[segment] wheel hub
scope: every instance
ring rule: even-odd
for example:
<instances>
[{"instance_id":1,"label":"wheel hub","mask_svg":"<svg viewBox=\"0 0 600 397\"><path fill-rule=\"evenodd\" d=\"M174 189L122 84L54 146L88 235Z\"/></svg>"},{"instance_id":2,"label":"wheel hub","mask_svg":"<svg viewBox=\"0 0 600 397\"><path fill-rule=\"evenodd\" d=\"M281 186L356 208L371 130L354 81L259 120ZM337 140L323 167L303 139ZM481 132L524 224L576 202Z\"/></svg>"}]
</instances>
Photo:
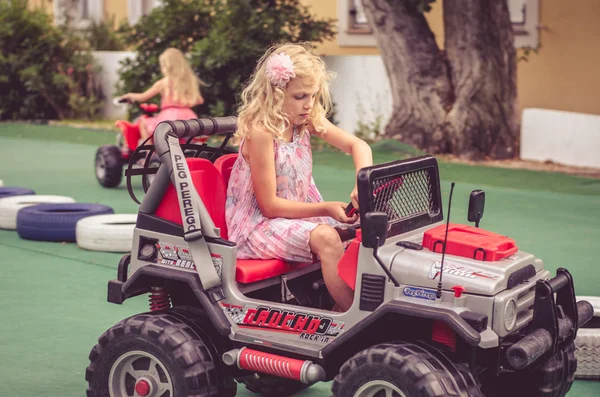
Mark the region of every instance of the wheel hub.
<instances>
[{"instance_id":1,"label":"wheel hub","mask_svg":"<svg viewBox=\"0 0 600 397\"><path fill-rule=\"evenodd\" d=\"M138 380L135 386L135 392L140 396L145 397L143 396L148 396L152 391L152 383L149 382L145 379L143 378Z\"/></svg>"},{"instance_id":2,"label":"wheel hub","mask_svg":"<svg viewBox=\"0 0 600 397\"><path fill-rule=\"evenodd\" d=\"M121 396L125 397L157 397L165 395L173 396L173 384L170 375L165 366L158 358L150 353L137 350L139 351L130 351L123 354L115 361L110 370L108 383L109 393L111 397Z\"/></svg>"},{"instance_id":3,"label":"wheel hub","mask_svg":"<svg viewBox=\"0 0 600 397\"><path fill-rule=\"evenodd\" d=\"M382 380L374 380L364 384L355 392L353 397L408 397L397 386L389 382Z\"/></svg>"}]
</instances>

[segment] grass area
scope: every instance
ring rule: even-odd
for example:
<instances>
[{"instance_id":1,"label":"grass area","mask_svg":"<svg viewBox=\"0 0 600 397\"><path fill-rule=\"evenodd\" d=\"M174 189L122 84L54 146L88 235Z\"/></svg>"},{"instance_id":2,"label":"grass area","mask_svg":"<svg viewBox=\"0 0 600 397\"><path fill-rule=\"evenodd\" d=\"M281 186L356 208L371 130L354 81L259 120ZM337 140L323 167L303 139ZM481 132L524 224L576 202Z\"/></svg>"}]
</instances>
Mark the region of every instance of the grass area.
<instances>
[{"instance_id":1,"label":"grass area","mask_svg":"<svg viewBox=\"0 0 600 397\"><path fill-rule=\"evenodd\" d=\"M0 309L4 321L0 330L1 372L0 395L73 397L85 394L85 369L89 362L88 355L98 336L122 318L147 310L147 296L141 296L126 301L123 306L106 303L106 282L115 277L115 268L121 255L113 253L91 252L80 249L73 243L67 244L23 240L13 231L0 230ZM523 251L533 253L544 260L545 267L554 274L557 267L567 267L573 274L578 295L597 295L600 282L595 245L600 238L599 221L600 191L596 180L559 174L456 164L440 161L444 195L446 200L450 180L458 181L452 211L453 222L466 223L466 205L470 189L486 186L487 202L482 227L514 238ZM123 182L119 188L103 189L94 179L93 158L97 145L115 142L115 134L90 129L22 124L0 124L0 177L7 186L23 186L32 188L39 194L60 194L74 197L77 201L110 205L118 213L134 213L138 206L130 199ZM347 200L354 175L351 158L334 150L315 150L315 180L326 200ZM419 154L397 142L383 142L373 146L376 163ZM599 396L600 383L577 380L568 395L574 397ZM295 395L299 397L331 396L330 383L321 383ZM252 393L239 386L238 397L252 397ZM140 184L137 178L133 187L140 193Z\"/></svg>"},{"instance_id":2,"label":"grass area","mask_svg":"<svg viewBox=\"0 0 600 397\"><path fill-rule=\"evenodd\" d=\"M559 193L587 195L600 195L600 179L589 178L559 173L505 168L477 165L477 166L444 161L438 159L441 180L467 183L479 186L491 186L536 191L543 191ZM375 165L382 163L424 154L407 145L391 141L383 141L372 146ZM348 168L352 166L352 162L348 155L334 150L325 149L320 151L314 151L314 165L325 165L340 168Z\"/></svg>"},{"instance_id":3,"label":"grass area","mask_svg":"<svg viewBox=\"0 0 600 397\"><path fill-rule=\"evenodd\" d=\"M117 130L116 128L109 130L103 130L84 128L76 128L64 126L44 125L40 125L21 123L0 123L0 137L31 139L51 141L61 141L73 143L96 145L115 143Z\"/></svg>"},{"instance_id":4,"label":"grass area","mask_svg":"<svg viewBox=\"0 0 600 397\"><path fill-rule=\"evenodd\" d=\"M481 186L493 186L517 189L542 191L571 194L590 195L600 195L600 179L589 178L552 172L545 172L484 166L477 166L439 161L440 175L442 180L466 183ZM0 136L18 138L44 140L97 145L109 144L115 142L116 129L104 131L96 129L35 125L22 123L0 123ZM374 163L381 163L424 154L409 146L395 141L382 141L373 145ZM316 147L321 148L314 151L314 164L343 169L351 169L352 163L347 154L323 146L320 142L316 141Z\"/></svg>"}]
</instances>

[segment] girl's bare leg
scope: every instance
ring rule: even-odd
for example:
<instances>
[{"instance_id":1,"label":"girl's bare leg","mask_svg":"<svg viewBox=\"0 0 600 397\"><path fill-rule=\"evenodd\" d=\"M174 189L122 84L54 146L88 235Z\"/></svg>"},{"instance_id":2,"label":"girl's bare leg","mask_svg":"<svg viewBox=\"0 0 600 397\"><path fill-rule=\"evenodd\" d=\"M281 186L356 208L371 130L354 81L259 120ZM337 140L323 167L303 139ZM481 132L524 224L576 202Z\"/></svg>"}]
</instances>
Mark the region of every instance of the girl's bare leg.
<instances>
[{"instance_id":1,"label":"girl's bare leg","mask_svg":"<svg viewBox=\"0 0 600 397\"><path fill-rule=\"evenodd\" d=\"M339 261L343 255L343 246L339 235L335 229L328 225L319 225L311 232L309 243L312 252L318 255L321 261L322 270L324 281L329 292L335 301L337 308L345 312L351 307L354 294L351 288L339 277L337 267Z\"/></svg>"}]
</instances>

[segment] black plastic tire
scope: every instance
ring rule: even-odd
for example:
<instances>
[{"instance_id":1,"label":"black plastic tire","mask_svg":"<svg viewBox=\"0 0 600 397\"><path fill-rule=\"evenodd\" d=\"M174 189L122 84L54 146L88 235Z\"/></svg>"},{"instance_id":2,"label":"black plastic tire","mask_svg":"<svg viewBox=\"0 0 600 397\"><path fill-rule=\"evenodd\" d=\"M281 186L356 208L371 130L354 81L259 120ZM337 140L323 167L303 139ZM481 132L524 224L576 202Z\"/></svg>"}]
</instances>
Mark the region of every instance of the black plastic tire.
<instances>
[{"instance_id":1,"label":"black plastic tire","mask_svg":"<svg viewBox=\"0 0 600 397\"><path fill-rule=\"evenodd\" d=\"M350 358L341 368L339 374L334 378L332 389L334 397L363 397L369 395L394 395L417 397L440 397L444 396L469 397L483 397L475 379L466 366L459 363L452 363L441 351L437 351L433 347L404 342L377 345L362 351Z\"/></svg>"},{"instance_id":2,"label":"black plastic tire","mask_svg":"<svg viewBox=\"0 0 600 397\"><path fill-rule=\"evenodd\" d=\"M123 174L123 158L119 147L112 145L103 145L97 149L95 159L95 172L97 180L103 187L107 187L109 188L118 186L121 182Z\"/></svg>"},{"instance_id":3,"label":"black plastic tire","mask_svg":"<svg viewBox=\"0 0 600 397\"><path fill-rule=\"evenodd\" d=\"M148 364L153 364L156 371L154 375L144 368L143 360L138 363L132 362L142 370L137 372L161 387L170 387L172 391L168 395L172 397L215 397L222 396L216 363L217 357L213 357L208 346L190 324L178 316L168 313L141 314L130 317L116 324L101 336L98 343L92 350L89 357L90 361L85 377L88 382L87 397L124 396L134 396L133 387L140 379L131 374L125 373L119 365L129 355L138 354L142 360L145 355L151 357Z\"/></svg>"},{"instance_id":4,"label":"black plastic tire","mask_svg":"<svg viewBox=\"0 0 600 397\"><path fill-rule=\"evenodd\" d=\"M25 239L41 241L49 241L72 242L76 242L76 224L80 219L91 216L115 213L110 206L100 204L78 203L63 203L61 204L41 204L23 208L18 211L16 220L17 232L20 237Z\"/></svg>"},{"instance_id":5,"label":"black plastic tire","mask_svg":"<svg viewBox=\"0 0 600 397\"><path fill-rule=\"evenodd\" d=\"M577 363L575 356L575 345L573 343L564 350L558 352L540 367L532 370L525 370L509 375L502 376L486 388L485 392L487 397L564 397L570 389L574 380Z\"/></svg>"},{"instance_id":6,"label":"black plastic tire","mask_svg":"<svg viewBox=\"0 0 600 397\"><path fill-rule=\"evenodd\" d=\"M249 391L253 392L265 397L286 397L291 396L302 390L307 389L310 385L303 384L302 382L273 376L264 374L257 374L237 379L244 384Z\"/></svg>"},{"instance_id":7,"label":"black plastic tire","mask_svg":"<svg viewBox=\"0 0 600 397\"><path fill-rule=\"evenodd\" d=\"M35 191L31 189L24 188L18 187L0 187L0 199L2 198L19 195L34 195Z\"/></svg>"}]
</instances>

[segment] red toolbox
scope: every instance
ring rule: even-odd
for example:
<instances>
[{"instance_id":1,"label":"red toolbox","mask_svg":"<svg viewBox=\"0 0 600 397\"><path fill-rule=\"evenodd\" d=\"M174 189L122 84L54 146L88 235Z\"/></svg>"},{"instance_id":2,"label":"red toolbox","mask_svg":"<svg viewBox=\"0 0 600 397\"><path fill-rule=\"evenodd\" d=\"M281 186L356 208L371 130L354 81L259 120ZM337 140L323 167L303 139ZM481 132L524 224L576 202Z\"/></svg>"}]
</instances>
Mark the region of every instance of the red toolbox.
<instances>
[{"instance_id":1,"label":"red toolbox","mask_svg":"<svg viewBox=\"0 0 600 397\"><path fill-rule=\"evenodd\" d=\"M466 257L489 262L497 261L507 257L517 252L518 248L514 240L505 236L468 225L454 224L450 223L448 229L447 246L446 253L452 255ZM446 225L441 225L424 232L422 245L432 251L440 253L442 252L446 229Z\"/></svg>"}]
</instances>

